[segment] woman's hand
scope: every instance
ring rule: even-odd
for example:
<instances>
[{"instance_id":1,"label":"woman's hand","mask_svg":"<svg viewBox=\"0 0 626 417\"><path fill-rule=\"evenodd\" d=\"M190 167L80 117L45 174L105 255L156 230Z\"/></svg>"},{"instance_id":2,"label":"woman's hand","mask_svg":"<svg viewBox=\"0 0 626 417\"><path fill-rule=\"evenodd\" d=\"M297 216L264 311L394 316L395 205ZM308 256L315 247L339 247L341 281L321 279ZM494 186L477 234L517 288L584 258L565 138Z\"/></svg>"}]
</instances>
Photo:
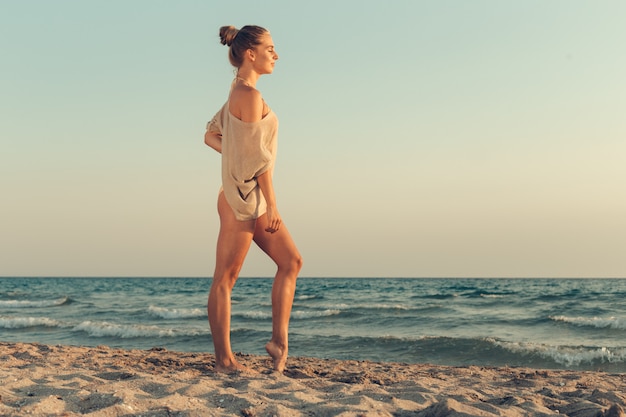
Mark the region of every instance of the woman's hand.
<instances>
[{"instance_id":1,"label":"woman's hand","mask_svg":"<svg viewBox=\"0 0 626 417\"><path fill-rule=\"evenodd\" d=\"M275 206L268 206L266 213L268 224L265 230L266 232L273 233L277 232L280 228L282 220L278 211Z\"/></svg>"},{"instance_id":2,"label":"woman's hand","mask_svg":"<svg viewBox=\"0 0 626 417\"><path fill-rule=\"evenodd\" d=\"M264 230L269 233L276 233L280 227L281 223L283 222L276 206L276 198L274 195L274 185L272 182L272 171L268 170L256 178L258 182L266 202L267 202L267 209L265 213L267 217L267 225Z\"/></svg>"},{"instance_id":3,"label":"woman's hand","mask_svg":"<svg viewBox=\"0 0 626 417\"><path fill-rule=\"evenodd\" d=\"M271 170L270 169L257 177L258 184L265 198L267 205L266 215L267 219L267 224L265 231L270 233L274 233L279 230L282 222L280 215L277 209L276 200L274 193Z\"/></svg>"}]
</instances>

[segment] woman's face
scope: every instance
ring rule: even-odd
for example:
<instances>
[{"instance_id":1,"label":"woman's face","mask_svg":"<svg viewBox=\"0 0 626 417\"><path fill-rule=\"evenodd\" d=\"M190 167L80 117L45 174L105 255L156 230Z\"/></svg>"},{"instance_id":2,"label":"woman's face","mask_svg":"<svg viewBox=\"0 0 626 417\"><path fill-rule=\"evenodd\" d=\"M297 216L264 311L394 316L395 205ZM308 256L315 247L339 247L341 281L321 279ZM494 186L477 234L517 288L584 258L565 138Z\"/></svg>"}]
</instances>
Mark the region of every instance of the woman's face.
<instances>
[{"instance_id":1,"label":"woman's face","mask_svg":"<svg viewBox=\"0 0 626 417\"><path fill-rule=\"evenodd\" d=\"M261 37L261 43L254 49L254 60L253 65L259 74L271 74L273 71L275 63L279 57L275 50L271 34L267 33Z\"/></svg>"}]
</instances>

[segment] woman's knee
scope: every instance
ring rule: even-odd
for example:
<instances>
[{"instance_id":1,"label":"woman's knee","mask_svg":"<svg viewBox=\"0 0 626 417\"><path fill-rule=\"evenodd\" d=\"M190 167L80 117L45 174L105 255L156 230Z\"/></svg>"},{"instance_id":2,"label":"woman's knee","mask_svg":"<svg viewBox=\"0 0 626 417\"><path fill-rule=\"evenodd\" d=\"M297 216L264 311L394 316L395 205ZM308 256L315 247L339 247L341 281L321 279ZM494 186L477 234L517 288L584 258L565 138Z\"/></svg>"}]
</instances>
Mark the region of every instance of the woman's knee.
<instances>
[{"instance_id":1,"label":"woman's knee","mask_svg":"<svg viewBox=\"0 0 626 417\"><path fill-rule=\"evenodd\" d=\"M303 260L302 256L298 253L294 259L294 264L297 269L298 273L299 273L302 268L303 264Z\"/></svg>"},{"instance_id":2,"label":"woman's knee","mask_svg":"<svg viewBox=\"0 0 626 417\"><path fill-rule=\"evenodd\" d=\"M277 266L281 269L291 275L297 276L301 269L303 265L303 260L300 254L297 253L291 256L280 265Z\"/></svg>"},{"instance_id":3,"label":"woman's knee","mask_svg":"<svg viewBox=\"0 0 626 417\"><path fill-rule=\"evenodd\" d=\"M234 268L232 269L216 271L213 277L212 287L219 287L231 290L234 287L239 275L239 269Z\"/></svg>"}]
</instances>

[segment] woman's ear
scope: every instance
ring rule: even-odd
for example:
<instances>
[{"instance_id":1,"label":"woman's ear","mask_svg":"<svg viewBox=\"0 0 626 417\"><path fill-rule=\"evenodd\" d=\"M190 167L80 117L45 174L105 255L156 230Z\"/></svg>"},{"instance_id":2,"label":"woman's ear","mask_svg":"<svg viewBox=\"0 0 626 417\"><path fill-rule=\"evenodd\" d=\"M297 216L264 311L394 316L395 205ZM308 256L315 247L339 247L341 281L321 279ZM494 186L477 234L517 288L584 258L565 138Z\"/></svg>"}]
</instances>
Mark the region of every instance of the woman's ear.
<instances>
[{"instance_id":1,"label":"woman's ear","mask_svg":"<svg viewBox=\"0 0 626 417\"><path fill-rule=\"evenodd\" d=\"M246 55L250 60L254 62L255 60L255 53L253 49L247 49L246 51Z\"/></svg>"}]
</instances>

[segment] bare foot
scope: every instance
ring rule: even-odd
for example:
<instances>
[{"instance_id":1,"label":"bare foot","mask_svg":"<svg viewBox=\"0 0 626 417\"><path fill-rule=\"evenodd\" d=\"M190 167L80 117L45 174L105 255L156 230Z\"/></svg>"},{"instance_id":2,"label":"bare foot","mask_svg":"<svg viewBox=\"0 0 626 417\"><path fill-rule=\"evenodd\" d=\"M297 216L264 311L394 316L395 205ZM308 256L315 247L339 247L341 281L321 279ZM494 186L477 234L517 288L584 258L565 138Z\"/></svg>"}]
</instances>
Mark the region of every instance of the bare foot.
<instances>
[{"instance_id":1,"label":"bare foot","mask_svg":"<svg viewBox=\"0 0 626 417\"><path fill-rule=\"evenodd\" d=\"M286 364L287 356L287 349L281 347L274 342L270 341L265 345L266 350L273 360L274 370L279 372L283 372L285 368Z\"/></svg>"},{"instance_id":2,"label":"bare foot","mask_svg":"<svg viewBox=\"0 0 626 417\"><path fill-rule=\"evenodd\" d=\"M216 363L214 368L215 372L223 373L228 374L241 374L239 373L248 374L256 374L257 372L241 364L234 359L224 364L218 364Z\"/></svg>"}]
</instances>

